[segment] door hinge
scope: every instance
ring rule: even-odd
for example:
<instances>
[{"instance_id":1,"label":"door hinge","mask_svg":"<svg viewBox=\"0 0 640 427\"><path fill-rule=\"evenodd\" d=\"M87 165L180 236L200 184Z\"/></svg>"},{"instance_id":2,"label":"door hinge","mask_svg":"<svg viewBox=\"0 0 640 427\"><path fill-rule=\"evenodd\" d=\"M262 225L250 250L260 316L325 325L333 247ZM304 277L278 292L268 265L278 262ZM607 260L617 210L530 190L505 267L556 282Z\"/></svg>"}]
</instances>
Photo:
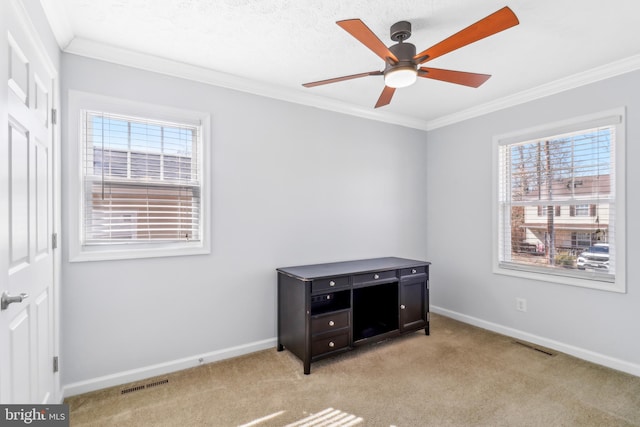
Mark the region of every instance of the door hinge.
<instances>
[{"instance_id":1,"label":"door hinge","mask_svg":"<svg viewBox=\"0 0 640 427\"><path fill-rule=\"evenodd\" d=\"M59 371L59 360L58 356L54 356L53 359L53 372L56 373Z\"/></svg>"},{"instance_id":2,"label":"door hinge","mask_svg":"<svg viewBox=\"0 0 640 427\"><path fill-rule=\"evenodd\" d=\"M51 119L53 125L57 124L57 109L52 108L51 111Z\"/></svg>"},{"instance_id":3,"label":"door hinge","mask_svg":"<svg viewBox=\"0 0 640 427\"><path fill-rule=\"evenodd\" d=\"M57 249L58 245L58 237L57 233L53 233L52 236L52 249Z\"/></svg>"}]
</instances>

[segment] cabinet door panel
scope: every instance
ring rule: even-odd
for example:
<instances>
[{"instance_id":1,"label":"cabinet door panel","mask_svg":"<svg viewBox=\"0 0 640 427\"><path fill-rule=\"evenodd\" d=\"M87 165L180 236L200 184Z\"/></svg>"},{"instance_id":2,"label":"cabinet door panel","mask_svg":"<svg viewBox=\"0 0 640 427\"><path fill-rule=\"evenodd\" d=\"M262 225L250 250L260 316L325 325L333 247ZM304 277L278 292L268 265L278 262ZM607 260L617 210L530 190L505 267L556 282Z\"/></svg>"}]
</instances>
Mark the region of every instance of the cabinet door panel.
<instances>
[{"instance_id":1,"label":"cabinet door panel","mask_svg":"<svg viewBox=\"0 0 640 427\"><path fill-rule=\"evenodd\" d=\"M409 281L402 281L400 289L400 327L401 331L423 328L426 324L426 280L413 280Z\"/></svg>"}]
</instances>

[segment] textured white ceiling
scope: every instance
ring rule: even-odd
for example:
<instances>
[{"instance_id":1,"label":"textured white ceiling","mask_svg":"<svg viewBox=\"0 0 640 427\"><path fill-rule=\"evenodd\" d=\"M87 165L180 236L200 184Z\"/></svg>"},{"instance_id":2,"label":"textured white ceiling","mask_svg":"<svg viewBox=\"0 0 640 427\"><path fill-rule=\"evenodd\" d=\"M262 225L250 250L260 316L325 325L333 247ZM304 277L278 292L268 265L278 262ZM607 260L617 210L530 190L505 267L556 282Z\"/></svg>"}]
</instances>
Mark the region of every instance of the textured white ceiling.
<instances>
[{"instance_id":1,"label":"textured white ceiling","mask_svg":"<svg viewBox=\"0 0 640 427\"><path fill-rule=\"evenodd\" d=\"M261 92L326 108L351 109L357 113L404 118L427 124L515 97L532 89L614 63L624 62L626 68L637 66L639 53L640 2L634 0L397 0L41 0L61 48L70 52L105 58L114 47L236 76ZM400 20L409 20L413 27L412 43L421 51L505 6L509 6L520 19L519 25L433 60L428 66L488 74L493 77L477 89L422 78L411 87L397 90L390 105L374 111L373 107L383 88L382 76L374 76L311 88L302 88L302 83L381 69L385 66L379 58L335 23L342 19L361 18L387 46L393 44L389 37L389 26Z\"/></svg>"}]
</instances>

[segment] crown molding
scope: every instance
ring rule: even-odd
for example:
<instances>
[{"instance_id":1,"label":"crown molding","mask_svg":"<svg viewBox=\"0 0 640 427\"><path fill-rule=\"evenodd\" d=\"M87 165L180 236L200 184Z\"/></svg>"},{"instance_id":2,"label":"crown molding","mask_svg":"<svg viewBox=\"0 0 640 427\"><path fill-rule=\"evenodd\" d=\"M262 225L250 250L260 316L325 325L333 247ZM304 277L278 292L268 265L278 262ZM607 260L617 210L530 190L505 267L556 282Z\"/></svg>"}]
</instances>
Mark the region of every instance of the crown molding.
<instances>
[{"instance_id":1,"label":"crown molding","mask_svg":"<svg viewBox=\"0 0 640 427\"><path fill-rule=\"evenodd\" d=\"M217 71L101 43L86 39L75 37L63 48L64 52L194 81L321 109L421 130L429 131L562 92L640 69L640 54L630 57L498 99L478 106L428 121L380 111L367 109L344 102L316 95L306 94L296 90L253 80Z\"/></svg>"},{"instance_id":2,"label":"crown molding","mask_svg":"<svg viewBox=\"0 0 640 427\"><path fill-rule=\"evenodd\" d=\"M432 120L427 123L427 130L432 130L497 111L556 94L620 75L635 71L640 69L640 54L570 76L511 95L465 110Z\"/></svg>"},{"instance_id":3,"label":"crown molding","mask_svg":"<svg viewBox=\"0 0 640 427\"><path fill-rule=\"evenodd\" d=\"M426 130L427 125L426 121L399 115L370 110L347 103L316 95L306 94L296 90L253 80L213 70L134 51L100 43L90 40L76 37L65 47L64 52L149 71L217 86L253 94L359 117L422 130Z\"/></svg>"}]
</instances>

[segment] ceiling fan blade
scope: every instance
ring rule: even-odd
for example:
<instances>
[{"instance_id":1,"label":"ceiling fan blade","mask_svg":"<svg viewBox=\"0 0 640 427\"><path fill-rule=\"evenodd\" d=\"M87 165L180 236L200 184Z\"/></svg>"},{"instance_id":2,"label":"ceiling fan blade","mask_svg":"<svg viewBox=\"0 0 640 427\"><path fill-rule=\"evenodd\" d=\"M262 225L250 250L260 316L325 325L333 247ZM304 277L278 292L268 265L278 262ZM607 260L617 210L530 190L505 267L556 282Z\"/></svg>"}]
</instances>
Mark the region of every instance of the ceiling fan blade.
<instances>
[{"instance_id":1,"label":"ceiling fan blade","mask_svg":"<svg viewBox=\"0 0 640 427\"><path fill-rule=\"evenodd\" d=\"M418 71L418 76L467 86L477 88L490 78L492 75L465 72L441 69L421 67Z\"/></svg>"},{"instance_id":2,"label":"ceiling fan blade","mask_svg":"<svg viewBox=\"0 0 640 427\"><path fill-rule=\"evenodd\" d=\"M414 60L419 64L433 59L457 49L502 31L519 24L519 20L509 7L505 7L497 11L433 46L414 56Z\"/></svg>"},{"instance_id":3,"label":"ceiling fan blade","mask_svg":"<svg viewBox=\"0 0 640 427\"><path fill-rule=\"evenodd\" d=\"M348 80L362 77L378 75L382 75L384 73L381 71L370 71L372 72L367 72L351 75L340 77L328 79L320 81L312 82L303 84L304 87L311 87L338 82Z\"/></svg>"},{"instance_id":4,"label":"ceiling fan blade","mask_svg":"<svg viewBox=\"0 0 640 427\"><path fill-rule=\"evenodd\" d=\"M385 86L374 108L378 108L387 105L391 102L391 99L396 89L388 86Z\"/></svg>"},{"instance_id":5,"label":"ceiling fan blade","mask_svg":"<svg viewBox=\"0 0 640 427\"><path fill-rule=\"evenodd\" d=\"M391 61L398 62L397 58L379 38L359 19L351 19L347 20L337 21L338 25L345 30L380 57L383 61L387 62L387 58L391 58Z\"/></svg>"}]
</instances>

